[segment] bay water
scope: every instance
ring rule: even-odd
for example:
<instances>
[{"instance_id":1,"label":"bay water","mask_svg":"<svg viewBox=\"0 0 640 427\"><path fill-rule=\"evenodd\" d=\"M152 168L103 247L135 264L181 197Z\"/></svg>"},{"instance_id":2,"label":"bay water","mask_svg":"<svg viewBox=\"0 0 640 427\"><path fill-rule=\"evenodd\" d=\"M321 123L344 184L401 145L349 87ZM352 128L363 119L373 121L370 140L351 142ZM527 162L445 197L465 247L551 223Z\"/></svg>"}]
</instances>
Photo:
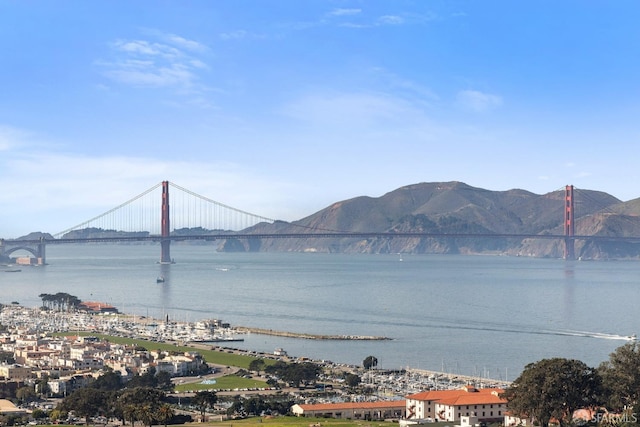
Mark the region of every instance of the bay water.
<instances>
[{"instance_id":1,"label":"bay water","mask_svg":"<svg viewBox=\"0 0 640 427\"><path fill-rule=\"evenodd\" d=\"M275 348L284 348L291 355L360 365L366 356L375 355L381 368L415 368L512 381L527 364L548 357L576 358L593 367L608 359L610 353L640 330L638 307L640 299L640 263L636 261L588 262L496 256L426 255L370 255L303 253L222 253L207 245L173 244L171 250L175 265L158 265L159 245L47 245L47 266L22 268L18 273L0 273L1 303L19 302L23 306L40 306L42 293L68 292L84 301L100 301L116 306L120 311L157 318L192 322L205 319L221 319L234 325L313 334L386 336L390 341L326 341L247 334L234 347L273 353ZM163 275L166 281L156 284L156 277Z\"/></svg>"}]
</instances>

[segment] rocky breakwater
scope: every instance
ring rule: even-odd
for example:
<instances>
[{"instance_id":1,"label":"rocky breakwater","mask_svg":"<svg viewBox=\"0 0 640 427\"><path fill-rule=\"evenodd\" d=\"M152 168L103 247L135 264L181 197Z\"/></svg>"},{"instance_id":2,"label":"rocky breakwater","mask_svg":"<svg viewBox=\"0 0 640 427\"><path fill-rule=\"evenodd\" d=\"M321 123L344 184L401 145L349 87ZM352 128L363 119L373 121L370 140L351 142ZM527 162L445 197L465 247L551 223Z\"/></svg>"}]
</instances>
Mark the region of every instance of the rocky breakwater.
<instances>
[{"instance_id":1,"label":"rocky breakwater","mask_svg":"<svg viewBox=\"0 0 640 427\"><path fill-rule=\"evenodd\" d=\"M238 326L233 329L239 333L253 333L267 335L295 338L319 340L389 340L392 338L381 336L357 335L336 335L314 334L293 332L251 327Z\"/></svg>"}]
</instances>

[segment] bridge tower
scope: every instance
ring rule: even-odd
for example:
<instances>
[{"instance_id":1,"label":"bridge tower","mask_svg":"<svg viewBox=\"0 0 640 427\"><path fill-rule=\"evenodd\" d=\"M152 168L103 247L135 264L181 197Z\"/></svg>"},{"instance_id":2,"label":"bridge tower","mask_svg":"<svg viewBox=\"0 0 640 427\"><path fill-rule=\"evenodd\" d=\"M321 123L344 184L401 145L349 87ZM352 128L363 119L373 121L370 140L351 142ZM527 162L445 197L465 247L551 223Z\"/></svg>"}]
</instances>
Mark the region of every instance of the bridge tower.
<instances>
[{"instance_id":1,"label":"bridge tower","mask_svg":"<svg viewBox=\"0 0 640 427\"><path fill-rule=\"evenodd\" d=\"M37 259L39 264L45 265L46 263L46 244L45 240L42 236L37 246Z\"/></svg>"},{"instance_id":2,"label":"bridge tower","mask_svg":"<svg viewBox=\"0 0 640 427\"><path fill-rule=\"evenodd\" d=\"M575 242L573 237L575 233L574 212L574 189L573 185L567 185L565 188L565 206L564 210L565 214L564 223L564 233L565 237L564 242L565 249L564 250L564 260L571 260L575 259L575 255L574 244Z\"/></svg>"},{"instance_id":3,"label":"bridge tower","mask_svg":"<svg viewBox=\"0 0 640 427\"><path fill-rule=\"evenodd\" d=\"M172 263L170 252L170 229L169 206L169 181L162 181L162 194L161 217L161 256L160 263L165 264Z\"/></svg>"}]
</instances>

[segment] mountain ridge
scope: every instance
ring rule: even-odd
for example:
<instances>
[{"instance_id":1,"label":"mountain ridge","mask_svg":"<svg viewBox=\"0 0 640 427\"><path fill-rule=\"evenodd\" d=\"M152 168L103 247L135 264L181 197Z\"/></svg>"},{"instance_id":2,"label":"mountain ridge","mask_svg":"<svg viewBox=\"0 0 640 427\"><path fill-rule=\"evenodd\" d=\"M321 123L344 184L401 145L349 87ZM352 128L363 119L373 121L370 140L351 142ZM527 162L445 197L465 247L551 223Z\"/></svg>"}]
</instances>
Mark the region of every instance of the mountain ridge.
<instances>
[{"instance_id":1,"label":"mountain ridge","mask_svg":"<svg viewBox=\"0 0 640 427\"><path fill-rule=\"evenodd\" d=\"M564 190L539 195L522 189L493 191L471 186L459 181L425 182L403 186L377 197L359 196L333 203L317 212L293 222L262 223L248 229L244 233L293 233L305 230L355 232L415 232L461 234L564 234ZM365 239L343 238L271 239L250 242L226 241L220 250L371 253L400 253L487 254L540 257L563 257L564 242L545 239L489 238L382 238ZM640 203L639 199L624 202L606 193L592 190L576 190L574 204L576 235L590 235L616 237L629 237L640 236ZM575 245L577 258L586 259L627 259L640 258L640 245L626 242L577 241Z\"/></svg>"}]
</instances>

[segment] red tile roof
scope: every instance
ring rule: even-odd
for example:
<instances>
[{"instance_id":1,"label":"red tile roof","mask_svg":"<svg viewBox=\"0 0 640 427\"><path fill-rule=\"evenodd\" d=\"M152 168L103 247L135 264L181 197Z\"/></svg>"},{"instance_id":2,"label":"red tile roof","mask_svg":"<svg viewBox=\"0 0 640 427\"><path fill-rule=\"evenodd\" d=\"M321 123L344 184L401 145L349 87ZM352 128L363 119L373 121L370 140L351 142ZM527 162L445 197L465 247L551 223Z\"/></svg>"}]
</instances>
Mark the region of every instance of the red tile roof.
<instances>
[{"instance_id":1,"label":"red tile roof","mask_svg":"<svg viewBox=\"0 0 640 427\"><path fill-rule=\"evenodd\" d=\"M483 389L467 388L462 389L447 390L426 391L407 396L406 399L425 401L433 401L452 406L465 405L494 404L507 403L506 399L498 397L505 390L497 388L487 388Z\"/></svg>"},{"instance_id":2,"label":"red tile roof","mask_svg":"<svg viewBox=\"0 0 640 427\"><path fill-rule=\"evenodd\" d=\"M326 403L320 404L298 404L304 411L321 411L338 410L361 409L378 409L402 407L406 407L406 400L396 400L394 401L361 402Z\"/></svg>"},{"instance_id":3,"label":"red tile roof","mask_svg":"<svg viewBox=\"0 0 640 427\"><path fill-rule=\"evenodd\" d=\"M98 302L84 301L86 302L81 302L79 305L80 307L88 310L97 312L101 311L110 310L115 310L115 307L106 303Z\"/></svg>"}]
</instances>

